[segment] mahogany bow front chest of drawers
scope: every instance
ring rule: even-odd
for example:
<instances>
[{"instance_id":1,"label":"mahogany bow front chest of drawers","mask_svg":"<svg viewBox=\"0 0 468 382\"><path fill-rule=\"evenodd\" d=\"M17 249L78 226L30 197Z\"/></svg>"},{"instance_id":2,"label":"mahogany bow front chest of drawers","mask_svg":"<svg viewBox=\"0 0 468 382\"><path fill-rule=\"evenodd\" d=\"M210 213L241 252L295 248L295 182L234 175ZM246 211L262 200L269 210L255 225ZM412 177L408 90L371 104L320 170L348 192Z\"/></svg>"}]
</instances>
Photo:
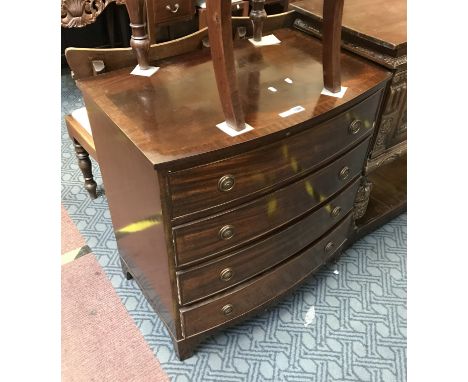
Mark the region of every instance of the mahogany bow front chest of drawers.
<instances>
[{"instance_id":1,"label":"mahogany bow front chest of drawers","mask_svg":"<svg viewBox=\"0 0 468 382\"><path fill-rule=\"evenodd\" d=\"M291 29L280 29L274 32L281 41L280 45L256 48L245 40L236 41L235 49L238 80L247 122L255 129L239 136L231 137L215 127L224 120L208 51L204 49L159 61L160 70L150 78L131 76L131 67L79 82L88 110L124 271L132 275L168 329L180 358L187 358L202 339L220 328L231 325L264 308L291 290L349 243L354 228L353 209L384 89L391 75L387 71L350 54L342 53L342 80L347 89L343 99L322 95L321 45L317 39ZM296 106L303 106L303 111L282 118L279 114Z\"/></svg>"}]
</instances>

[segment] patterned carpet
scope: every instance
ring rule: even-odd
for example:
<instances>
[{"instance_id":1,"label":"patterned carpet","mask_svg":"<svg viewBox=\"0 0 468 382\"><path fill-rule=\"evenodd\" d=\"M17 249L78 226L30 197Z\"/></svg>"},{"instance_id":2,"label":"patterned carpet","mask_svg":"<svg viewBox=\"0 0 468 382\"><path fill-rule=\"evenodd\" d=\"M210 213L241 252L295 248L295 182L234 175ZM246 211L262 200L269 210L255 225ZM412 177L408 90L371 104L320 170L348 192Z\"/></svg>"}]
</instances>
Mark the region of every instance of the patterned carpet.
<instances>
[{"instance_id":1,"label":"patterned carpet","mask_svg":"<svg viewBox=\"0 0 468 382\"><path fill-rule=\"evenodd\" d=\"M62 202L68 213L86 240L126 308L171 380L179 382L238 381L257 382L264 381L311 382L340 381L406 381L406 214L401 215L383 227L359 241L346 251L337 264L323 269L313 278L273 308L259 316L220 333L204 342L193 357L183 362L177 361L168 333L147 302L134 282L125 280L121 271L107 202L104 195L93 201L89 198L82 184L82 177L62 117ZM62 72L62 116L83 105L81 96L69 74ZM102 183L98 166L93 162L94 175L100 188Z\"/></svg>"}]
</instances>

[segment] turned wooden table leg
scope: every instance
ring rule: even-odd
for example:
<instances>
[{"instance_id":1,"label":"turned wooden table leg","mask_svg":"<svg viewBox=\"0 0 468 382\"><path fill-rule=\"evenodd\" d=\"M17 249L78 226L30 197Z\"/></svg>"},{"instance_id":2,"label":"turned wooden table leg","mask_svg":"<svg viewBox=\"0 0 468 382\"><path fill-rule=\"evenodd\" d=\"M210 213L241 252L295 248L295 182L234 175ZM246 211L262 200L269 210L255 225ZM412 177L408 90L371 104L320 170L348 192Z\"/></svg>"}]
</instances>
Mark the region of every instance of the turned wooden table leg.
<instances>
[{"instance_id":1,"label":"turned wooden table leg","mask_svg":"<svg viewBox=\"0 0 468 382\"><path fill-rule=\"evenodd\" d=\"M127 0L125 2L131 23L129 24L132 30L132 34L130 44L134 52L135 52L140 69L145 70L149 68L149 55L150 41L146 29L146 23L144 14L145 0Z\"/></svg>"},{"instance_id":2,"label":"turned wooden table leg","mask_svg":"<svg viewBox=\"0 0 468 382\"><path fill-rule=\"evenodd\" d=\"M73 139L74 145L79 167L83 175L84 179L84 186L87 191L92 199L97 199L97 185L93 178L91 161L90 161L88 152L86 151L76 139Z\"/></svg>"},{"instance_id":3,"label":"turned wooden table leg","mask_svg":"<svg viewBox=\"0 0 468 382\"><path fill-rule=\"evenodd\" d=\"M267 19L267 14L264 7L265 5L265 0L253 0L252 7L250 14L250 18L253 24L253 37L254 41L258 42L262 40L263 28L264 21Z\"/></svg>"}]
</instances>

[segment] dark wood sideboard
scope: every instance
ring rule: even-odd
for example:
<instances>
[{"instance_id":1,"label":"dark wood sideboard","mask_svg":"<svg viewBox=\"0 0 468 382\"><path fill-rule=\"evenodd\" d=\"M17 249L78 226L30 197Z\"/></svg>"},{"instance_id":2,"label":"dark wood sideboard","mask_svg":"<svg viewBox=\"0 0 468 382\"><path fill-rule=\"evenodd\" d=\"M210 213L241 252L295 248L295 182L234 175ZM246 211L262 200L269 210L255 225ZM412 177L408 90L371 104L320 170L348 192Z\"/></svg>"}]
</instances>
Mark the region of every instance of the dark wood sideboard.
<instances>
[{"instance_id":1,"label":"dark wood sideboard","mask_svg":"<svg viewBox=\"0 0 468 382\"><path fill-rule=\"evenodd\" d=\"M364 235L406 209L406 178L407 124L406 119L407 101L407 47L406 0L345 0L343 14L342 44L343 48L380 65L391 71L393 75L385 93L383 106L379 115L366 165L367 184L360 190L362 202L357 234ZM295 27L314 36L321 37L323 0L297 0L290 2L290 9L297 11L299 15L294 23Z\"/></svg>"},{"instance_id":2,"label":"dark wood sideboard","mask_svg":"<svg viewBox=\"0 0 468 382\"><path fill-rule=\"evenodd\" d=\"M363 169L391 73L382 67L345 51L341 53L342 82L348 89L343 98L322 95L322 45L318 39L294 28L291 21L300 16L292 11L274 32L282 44L257 48L245 39L236 40L234 44L238 86L246 121L254 130L232 137L215 127L225 119L213 71L210 50L200 46L206 31L199 32L200 47L189 53L153 62L162 68L152 77L131 76L133 66L78 81L88 111L124 272L135 279L148 300L167 327L180 358L187 358L201 340L215 331L234 324L274 303L351 243L355 234L355 216L362 206L360 189L365 182ZM278 114L302 105L303 111L283 117Z\"/></svg>"}]
</instances>

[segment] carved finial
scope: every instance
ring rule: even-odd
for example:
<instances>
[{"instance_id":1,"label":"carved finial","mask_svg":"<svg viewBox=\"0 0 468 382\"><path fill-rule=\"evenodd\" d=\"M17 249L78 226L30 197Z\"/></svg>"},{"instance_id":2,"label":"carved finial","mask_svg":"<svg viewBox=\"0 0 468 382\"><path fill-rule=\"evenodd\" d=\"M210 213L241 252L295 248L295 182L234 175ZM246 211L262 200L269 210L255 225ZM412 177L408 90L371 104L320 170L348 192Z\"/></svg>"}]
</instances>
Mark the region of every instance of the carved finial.
<instances>
[{"instance_id":1,"label":"carved finial","mask_svg":"<svg viewBox=\"0 0 468 382\"><path fill-rule=\"evenodd\" d=\"M100 15L107 5L113 2L121 5L126 0L61 0L61 26L67 28L83 27L95 22L97 17Z\"/></svg>"},{"instance_id":2,"label":"carved finial","mask_svg":"<svg viewBox=\"0 0 468 382\"><path fill-rule=\"evenodd\" d=\"M253 39L257 42L261 41L262 37L263 24L267 17L267 14L264 8L265 0L253 0L252 9L250 13L250 18L253 23Z\"/></svg>"},{"instance_id":3,"label":"carved finial","mask_svg":"<svg viewBox=\"0 0 468 382\"><path fill-rule=\"evenodd\" d=\"M141 70L149 69L149 51L150 43L146 28L146 23L144 17L145 0L126 0L126 5L130 20L130 26L132 30L132 34L130 44L136 55L139 66Z\"/></svg>"}]
</instances>

